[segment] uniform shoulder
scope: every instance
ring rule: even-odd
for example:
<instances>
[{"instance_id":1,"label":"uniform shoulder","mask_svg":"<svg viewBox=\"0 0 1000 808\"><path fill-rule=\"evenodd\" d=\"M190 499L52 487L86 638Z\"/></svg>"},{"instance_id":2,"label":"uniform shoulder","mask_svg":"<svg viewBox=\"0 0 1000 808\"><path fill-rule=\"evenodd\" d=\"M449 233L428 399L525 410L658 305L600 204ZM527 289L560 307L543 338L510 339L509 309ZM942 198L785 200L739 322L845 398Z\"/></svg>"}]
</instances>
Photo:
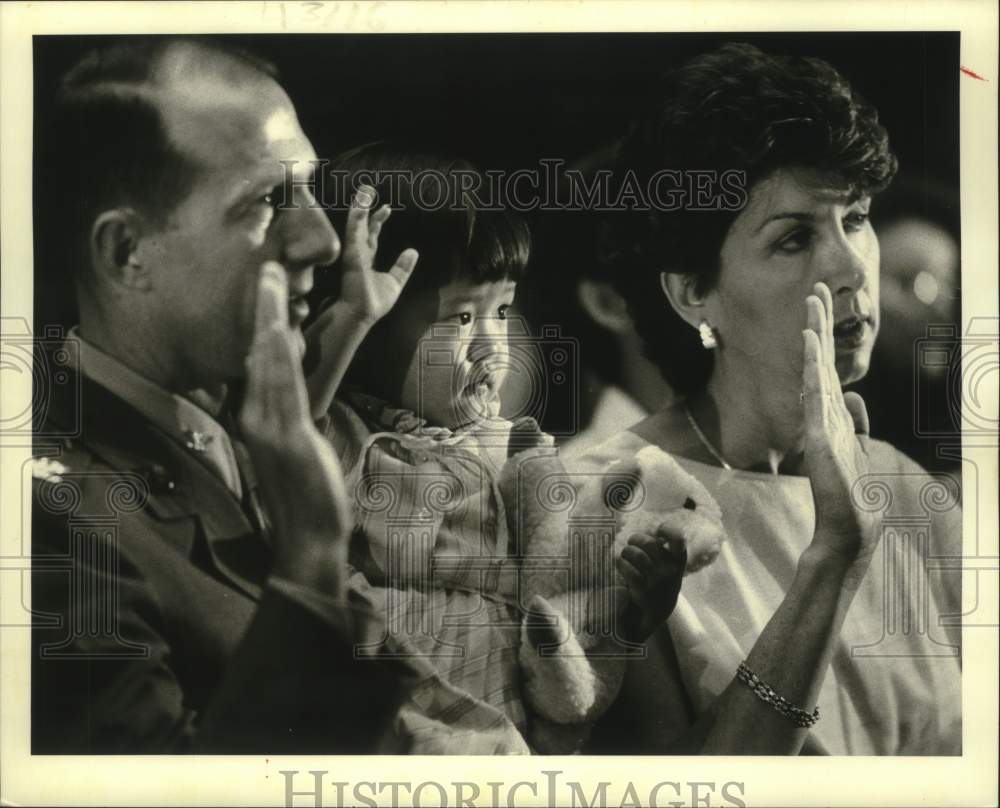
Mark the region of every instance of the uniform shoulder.
<instances>
[{"instance_id":1,"label":"uniform shoulder","mask_svg":"<svg viewBox=\"0 0 1000 808\"><path fill-rule=\"evenodd\" d=\"M82 437L50 443L37 443L30 461L35 512L39 517L85 515L97 517L107 513L119 514L136 512L156 502L156 511L163 514L180 513L187 507L176 495L184 489L183 470L177 459L168 453L143 454L136 451L115 450L108 447L92 448Z\"/></svg>"},{"instance_id":2,"label":"uniform shoulder","mask_svg":"<svg viewBox=\"0 0 1000 808\"><path fill-rule=\"evenodd\" d=\"M86 473L94 467L96 458L82 440L65 438L58 441L48 442L35 442L30 463L34 484L57 483L66 477Z\"/></svg>"}]
</instances>

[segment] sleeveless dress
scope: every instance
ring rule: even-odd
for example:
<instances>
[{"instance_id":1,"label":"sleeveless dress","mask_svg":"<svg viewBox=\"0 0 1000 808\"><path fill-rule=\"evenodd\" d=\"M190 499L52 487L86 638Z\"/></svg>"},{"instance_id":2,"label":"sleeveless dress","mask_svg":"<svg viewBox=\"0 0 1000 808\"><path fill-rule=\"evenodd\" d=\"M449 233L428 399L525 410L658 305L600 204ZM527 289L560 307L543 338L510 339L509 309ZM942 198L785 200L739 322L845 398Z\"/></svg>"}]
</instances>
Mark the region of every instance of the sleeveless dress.
<instances>
[{"instance_id":1,"label":"sleeveless dress","mask_svg":"<svg viewBox=\"0 0 1000 808\"><path fill-rule=\"evenodd\" d=\"M961 755L960 559L962 527L959 486L950 475L930 474L886 443L870 441L871 472L855 484L855 503L880 515L883 535L868 573L850 608L818 701L821 719L810 731L803 753L847 755ZM685 579L677 608L652 642L649 658L631 662L614 727L637 752L661 748L682 733L726 688L791 585L799 557L811 540L816 517L808 478L729 470L673 455L677 461L706 487L721 508L728 539L713 565ZM626 430L577 460L577 467L598 470L637 453L650 442Z\"/></svg>"}]
</instances>

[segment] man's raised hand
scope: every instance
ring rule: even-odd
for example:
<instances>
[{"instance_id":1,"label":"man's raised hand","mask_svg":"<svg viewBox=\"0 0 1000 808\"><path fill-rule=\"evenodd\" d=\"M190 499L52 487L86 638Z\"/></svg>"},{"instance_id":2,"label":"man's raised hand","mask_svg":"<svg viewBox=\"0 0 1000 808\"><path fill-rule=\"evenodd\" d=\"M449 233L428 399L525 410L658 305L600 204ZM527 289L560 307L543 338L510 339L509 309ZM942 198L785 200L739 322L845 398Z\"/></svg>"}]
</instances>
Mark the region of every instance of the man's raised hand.
<instances>
[{"instance_id":1,"label":"man's raised hand","mask_svg":"<svg viewBox=\"0 0 1000 808\"><path fill-rule=\"evenodd\" d=\"M275 574L334 596L343 596L343 582L351 518L339 462L329 442L321 435L312 421L302 368L298 335L288 325L288 277L282 265L270 260L261 267L257 295L254 337L247 363L246 392L238 421L259 478L262 498L274 528Z\"/></svg>"}]
</instances>

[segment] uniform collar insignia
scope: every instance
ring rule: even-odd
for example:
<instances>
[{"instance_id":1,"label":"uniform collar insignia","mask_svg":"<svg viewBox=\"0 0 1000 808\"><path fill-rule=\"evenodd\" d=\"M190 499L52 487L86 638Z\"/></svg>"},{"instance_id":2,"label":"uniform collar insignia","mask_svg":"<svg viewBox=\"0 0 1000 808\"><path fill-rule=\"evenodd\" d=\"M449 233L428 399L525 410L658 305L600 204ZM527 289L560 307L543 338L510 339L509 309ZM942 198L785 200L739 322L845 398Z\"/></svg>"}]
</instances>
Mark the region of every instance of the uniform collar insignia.
<instances>
[{"instance_id":1,"label":"uniform collar insignia","mask_svg":"<svg viewBox=\"0 0 1000 808\"><path fill-rule=\"evenodd\" d=\"M69 468L63 464L48 457L34 457L31 462L32 466L32 474L34 478L54 483L62 482L62 475L69 472Z\"/></svg>"},{"instance_id":2,"label":"uniform collar insignia","mask_svg":"<svg viewBox=\"0 0 1000 808\"><path fill-rule=\"evenodd\" d=\"M190 429L184 429L182 432L186 440L185 444L187 448L199 453L206 452L209 444L214 439L214 435Z\"/></svg>"}]
</instances>

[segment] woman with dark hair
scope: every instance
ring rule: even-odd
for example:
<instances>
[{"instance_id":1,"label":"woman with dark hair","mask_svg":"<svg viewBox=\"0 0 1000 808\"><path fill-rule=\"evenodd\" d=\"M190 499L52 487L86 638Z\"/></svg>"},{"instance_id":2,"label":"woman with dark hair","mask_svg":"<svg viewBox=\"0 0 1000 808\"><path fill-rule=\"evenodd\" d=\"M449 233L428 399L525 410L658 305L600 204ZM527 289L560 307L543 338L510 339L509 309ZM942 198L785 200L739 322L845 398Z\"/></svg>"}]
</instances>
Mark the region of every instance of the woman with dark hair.
<instances>
[{"instance_id":1,"label":"woman with dark hair","mask_svg":"<svg viewBox=\"0 0 1000 808\"><path fill-rule=\"evenodd\" d=\"M771 56L750 45L731 44L681 65L667 79L660 105L635 126L620 150L620 168L648 184L668 171L743 172L746 204L620 214L609 222L607 260L635 274L628 306L649 354L679 398L585 456L581 467L599 470L653 445L672 456L717 498L729 538L713 566L685 580L677 609L649 646L651 658L631 664L614 719L603 727L607 751L679 751L712 753L959 754L961 749L960 667L957 622L960 606L959 575L927 562L960 555L959 487L949 476L931 476L889 445L870 439L864 402L840 387L865 375L878 326L878 242L868 220L871 198L890 183L897 165L877 115L829 64L816 59Z\"/></svg>"}]
</instances>

